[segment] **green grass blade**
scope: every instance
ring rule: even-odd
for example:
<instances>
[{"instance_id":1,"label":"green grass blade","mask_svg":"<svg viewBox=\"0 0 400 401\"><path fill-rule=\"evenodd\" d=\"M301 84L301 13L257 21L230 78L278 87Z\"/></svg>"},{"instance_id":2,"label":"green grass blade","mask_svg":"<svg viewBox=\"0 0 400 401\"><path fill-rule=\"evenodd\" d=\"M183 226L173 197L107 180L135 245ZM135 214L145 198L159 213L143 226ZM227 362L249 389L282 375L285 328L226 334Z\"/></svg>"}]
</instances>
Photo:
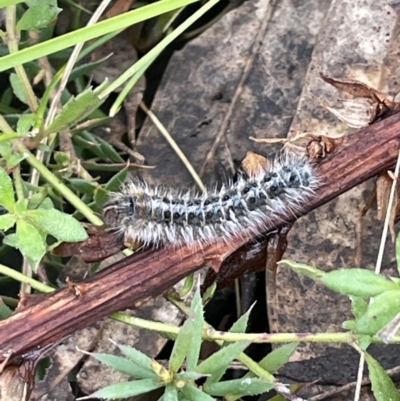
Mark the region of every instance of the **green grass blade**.
<instances>
[{"instance_id":1,"label":"green grass blade","mask_svg":"<svg viewBox=\"0 0 400 401\"><path fill-rule=\"evenodd\" d=\"M0 58L0 72L65 49L73 46L78 43L94 39L102 36L114 31L119 30L170 11L198 1L199 0L162 0L108 19L87 27L82 28L58 37L21 50L15 53Z\"/></svg>"}]
</instances>

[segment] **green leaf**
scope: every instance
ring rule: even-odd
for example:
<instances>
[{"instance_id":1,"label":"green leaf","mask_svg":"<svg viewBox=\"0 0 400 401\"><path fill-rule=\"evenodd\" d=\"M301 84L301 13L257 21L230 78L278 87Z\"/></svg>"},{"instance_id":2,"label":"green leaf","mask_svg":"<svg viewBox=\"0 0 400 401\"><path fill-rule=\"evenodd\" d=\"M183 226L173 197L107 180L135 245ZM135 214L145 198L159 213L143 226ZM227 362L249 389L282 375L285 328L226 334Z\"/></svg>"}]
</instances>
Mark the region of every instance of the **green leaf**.
<instances>
[{"instance_id":1,"label":"green leaf","mask_svg":"<svg viewBox=\"0 0 400 401\"><path fill-rule=\"evenodd\" d=\"M140 351L134 348L124 345L116 344L123 354L125 355L136 364L140 367L141 367L153 373L152 364L152 360L146 355Z\"/></svg>"},{"instance_id":2,"label":"green leaf","mask_svg":"<svg viewBox=\"0 0 400 401\"><path fill-rule=\"evenodd\" d=\"M19 199L15 204L15 206L14 211L17 216L21 218L25 218L25 214L27 210L28 204L28 199Z\"/></svg>"},{"instance_id":3,"label":"green leaf","mask_svg":"<svg viewBox=\"0 0 400 401\"><path fill-rule=\"evenodd\" d=\"M211 374L211 377L208 378L206 382L209 383L218 381L222 376L225 371L229 365L252 341L238 341L240 342L233 343L221 349L213 354L201 363L196 367L195 371L206 374Z\"/></svg>"},{"instance_id":4,"label":"green leaf","mask_svg":"<svg viewBox=\"0 0 400 401\"><path fill-rule=\"evenodd\" d=\"M53 201L49 198L45 198L38 207L38 208L48 210L53 209L54 207Z\"/></svg>"},{"instance_id":5,"label":"green leaf","mask_svg":"<svg viewBox=\"0 0 400 401\"><path fill-rule=\"evenodd\" d=\"M50 4L54 2L42 1L41 0L41 4L37 4L33 5L27 10L25 12L20 19L17 24L17 28L21 30L38 30L49 25L54 21L61 10L60 8L56 7L52 4Z\"/></svg>"},{"instance_id":6,"label":"green leaf","mask_svg":"<svg viewBox=\"0 0 400 401\"><path fill-rule=\"evenodd\" d=\"M14 248L18 248L17 242L17 238L15 233L13 233L6 235L3 239L3 244Z\"/></svg>"},{"instance_id":7,"label":"green leaf","mask_svg":"<svg viewBox=\"0 0 400 401\"><path fill-rule=\"evenodd\" d=\"M322 283L326 285L329 288L342 294L363 297L373 297L386 291L399 289L399 286L395 283L387 279L380 275L366 269L354 268L349 269L345 268L346 269L338 269L327 273L322 279Z\"/></svg>"},{"instance_id":8,"label":"green leaf","mask_svg":"<svg viewBox=\"0 0 400 401\"><path fill-rule=\"evenodd\" d=\"M143 379L139 380L114 384L103 388L95 392L88 396L79 398L79 400L84 400L93 398L110 399L115 399L132 397L141 394L149 392L163 386L163 384L157 381L159 379Z\"/></svg>"},{"instance_id":9,"label":"green leaf","mask_svg":"<svg viewBox=\"0 0 400 401\"><path fill-rule=\"evenodd\" d=\"M75 147L88 150L92 153L98 157L103 160L107 160L107 157L103 152L97 140L97 137L85 131L82 132L73 136L72 140Z\"/></svg>"},{"instance_id":10,"label":"green leaf","mask_svg":"<svg viewBox=\"0 0 400 401\"><path fill-rule=\"evenodd\" d=\"M356 320L352 319L354 320L347 320L342 323L342 327L347 330L353 331L355 330Z\"/></svg>"},{"instance_id":11,"label":"green leaf","mask_svg":"<svg viewBox=\"0 0 400 401\"><path fill-rule=\"evenodd\" d=\"M368 306L366 313L359 318L356 322L356 332L362 334L375 334L380 330L394 318L400 310L400 289L397 290L387 291L373 298L373 301Z\"/></svg>"},{"instance_id":12,"label":"green leaf","mask_svg":"<svg viewBox=\"0 0 400 401\"><path fill-rule=\"evenodd\" d=\"M364 335L362 334L358 336L358 344L362 350L366 350L370 345L372 342L372 336L368 335Z\"/></svg>"},{"instance_id":13,"label":"green leaf","mask_svg":"<svg viewBox=\"0 0 400 401\"><path fill-rule=\"evenodd\" d=\"M263 358L259 363L261 367L271 373L275 373L284 365L288 362L291 356L297 348L298 344L297 341L293 343L287 344L275 349Z\"/></svg>"},{"instance_id":14,"label":"green leaf","mask_svg":"<svg viewBox=\"0 0 400 401\"><path fill-rule=\"evenodd\" d=\"M64 166L69 166L71 163L71 156L68 154L69 153L57 151L59 152L54 152L54 158L57 164Z\"/></svg>"},{"instance_id":15,"label":"green leaf","mask_svg":"<svg viewBox=\"0 0 400 401\"><path fill-rule=\"evenodd\" d=\"M16 236L17 242L17 246L23 255L27 257L31 265L33 270L36 271L39 264L46 251L46 245L43 237L35 227L24 220L20 219L17 222Z\"/></svg>"},{"instance_id":16,"label":"green leaf","mask_svg":"<svg viewBox=\"0 0 400 401\"><path fill-rule=\"evenodd\" d=\"M2 298L0 296L0 320L3 320L11 316L13 312L4 302Z\"/></svg>"},{"instance_id":17,"label":"green leaf","mask_svg":"<svg viewBox=\"0 0 400 401\"><path fill-rule=\"evenodd\" d=\"M181 391L186 398L192 401L215 401L215 399L210 396L196 387L190 384L186 384L181 390Z\"/></svg>"},{"instance_id":18,"label":"green leaf","mask_svg":"<svg viewBox=\"0 0 400 401\"><path fill-rule=\"evenodd\" d=\"M241 396L248 395L255 395L270 391L270 390L274 389L274 384L259 378L244 378L232 380L209 384L204 384L204 391L211 395L223 397L227 395L237 395Z\"/></svg>"},{"instance_id":19,"label":"green leaf","mask_svg":"<svg viewBox=\"0 0 400 401\"><path fill-rule=\"evenodd\" d=\"M156 379L157 375L152 371L143 368L139 366L132 361L128 359L123 357L110 354L100 353L87 353L104 364L113 368L118 371L136 378L143 379Z\"/></svg>"},{"instance_id":20,"label":"green leaf","mask_svg":"<svg viewBox=\"0 0 400 401\"><path fill-rule=\"evenodd\" d=\"M0 65L0 71L4 71L11 68L62 50L81 42L85 42L124 28L145 20L185 6L197 0L162 0L155 3L143 6L139 8L99 22L93 25L80 28L79 31L74 31L26 48L15 53L3 56Z\"/></svg>"},{"instance_id":21,"label":"green leaf","mask_svg":"<svg viewBox=\"0 0 400 401\"><path fill-rule=\"evenodd\" d=\"M7 140L7 143L6 141L2 142L0 140L0 155L7 159L12 153L12 147L10 141ZM0 137L1 139L1 135Z\"/></svg>"},{"instance_id":22,"label":"green leaf","mask_svg":"<svg viewBox=\"0 0 400 401\"><path fill-rule=\"evenodd\" d=\"M201 297L199 287L195 293L190 307L189 316L192 321L191 327L192 331L191 339L189 343L190 345L187 355L186 360L186 365L187 370L191 371L195 371L199 359L200 351L202 340L202 333L204 325L204 311Z\"/></svg>"},{"instance_id":23,"label":"green leaf","mask_svg":"<svg viewBox=\"0 0 400 401\"><path fill-rule=\"evenodd\" d=\"M203 313L202 301L198 290L197 290L192 301L188 317L181 328L175 341L169 362L169 371L177 372L183 363L184 359L187 358L187 370L193 370L197 364L202 340L202 331L204 322Z\"/></svg>"},{"instance_id":24,"label":"green leaf","mask_svg":"<svg viewBox=\"0 0 400 401\"><path fill-rule=\"evenodd\" d=\"M247 327L248 321L252 307L248 309L248 311L241 316L238 320L234 322L232 326L229 330L230 333L245 333ZM224 347L231 343L230 342L224 341L222 345L222 347Z\"/></svg>"},{"instance_id":25,"label":"green leaf","mask_svg":"<svg viewBox=\"0 0 400 401\"><path fill-rule=\"evenodd\" d=\"M15 225L16 219L14 215L10 214L3 214L5 215L0 215L0 230L6 231Z\"/></svg>"},{"instance_id":26,"label":"green leaf","mask_svg":"<svg viewBox=\"0 0 400 401\"><path fill-rule=\"evenodd\" d=\"M162 401L178 401L178 394L176 386L172 385L173 384L168 384L165 388L165 390L163 396Z\"/></svg>"},{"instance_id":27,"label":"green leaf","mask_svg":"<svg viewBox=\"0 0 400 401\"><path fill-rule=\"evenodd\" d=\"M356 318L357 319L361 317L361 316L365 314L368 307L368 303L366 302L364 298L352 296L350 296L352 313Z\"/></svg>"},{"instance_id":28,"label":"green leaf","mask_svg":"<svg viewBox=\"0 0 400 401\"><path fill-rule=\"evenodd\" d=\"M28 208L28 209L33 210L38 208L46 210L53 209L54 205L52 201L49 197L43 198L46 194L42 192L41 192L34 194L29 201Z\"/></svg>"},{"instance_id":29,"label":"green leaf","mask_svg":"<svg viewBox=\"0 0 400 401\"><path fill-rule=\"evenodd\" d=\"M291 343L280 347L274 350L269 354L265 357L258 363L262 368L270 373L274 373L280 369L285 363L287 363L297 346L299 344L297 343ZM242 379L251 378L257 377L253 372L249 371L244 375ZM240 398L240 396L232 396L228 399L233 400Z\"/></svg>"},{"instance_id":30,"label":"green leaf","mask_svg":"<svg viewBox=\"0 0 400 401\"><path fill-rule=\"evenodd\" d=\"M168 367L171 372L177 372L182 365L189 351L190 345L191 347L190 341L193 330L193 322L189 317L181 327L174 343L174 346L169 359L169 363Z\"/></svg>"},{"instance_id":31,"label":"green leaf","mask_svg":"<svg viewBox=\"0 0 400 401\"><path fill-rule=\"evenodd\" d=\"M37 115L32 113L28 113L30 114L23 114L20 118L17 123L17 130L18 134L22 136L28 133L33 126L34 126L36 121Z\"/></svg>"},{"instance_id":32,"label":"green leaf","mask_svg":"<svg viewBox=\"0 0 400 401\"><path fill-rule=\"evenodd\" d=\"M191 292L195 283L195 278L194 273L191 273L187 276L186 276L182 287L180 288L178 292L178 296L183 299L185 299L187 295ZM204 296L202 299L204 305Z\"/></svg>"},{"instance_id":33,"label":"green leaf","mask_svg":"<svg viewBox=\"0 0 400 401\"><path fill-rule=\"evenodd\" d=\"M71 242L83 241L87 238L87 234L80 222L71 216L55 209L37 209L27 211L26 214L27 218L44 231L52 235L60 241Z\"/></svg>"},{"instance_id":34,"label":"green leaf","mask_svg":"<svg viewBox=\"0 0 400 401\"><path fill-rule=\"evenodd\" d=\"M4 169L0 167L0 205L1 205L10 212L14 212L15 199L13 187L11 179Z\"/></svg>"},{"instance_id":35,"label":"green leaf","mask_svg":"<svg viewBox=\"0 0 400 401\"><path fill-rule=\"evenodd\" d=\"M2 0L1 3L1 7L5 7L9 5L12 5L20 3L25 2L25 0Z\"/></svg>"},{"instance_id":36,"label":"green leaf","mask_svg":"<svg viewBox=\"0 0 400 401\"><path fill-rule=\"evenodd\" d=\"M27 155L23 153L14 153L7 158L7 161L6 165L8 169L12 169L13 168L17 165L21 163L21 161L22 161L27 158Z\"/></svg>"},{"instance_id":37,"label":"green leaf","mask_svg":"<svg viewBox=\"0 0 400 401\"><path fill-rule=\"evenodd\" d=\"M109 191L118 191L122 185L125 181L129 172L129 171L128 167L125 167L111 178L104 187Z\"/></svg>"},{"instance_id":38,"label":"green leaf","mask_svg":"<svg viewBox=\"0 0 400 401\"><path fill-rule=\"evenodd\" d=\"M121 163L124 162L124 161L117 151L116 151L112 145L103 139L97 136L97 140L100 145L102 151L106 157L107 158L113 162L117 163Z\"/></svg>"},{"instance_id":39,"label":"green leaf","mask_svg":"<svg viewBox=\"0 0 400 401\"><path fill-rule=\"evenodd\" d=\"M55 118L50 126L46 129L46 134L48 134L65 130L74 125L86 117L100 106L105 100L106 98L100 99L98 95L108 84L108 81L105 81L104 83L95 89L89 88L75 97L72 97L63 107L59 115Z\"/></svg>"},{"instance_id":40,"label":"green leaf","mask_svg":"<svg viewBox=\"0 0 400 401\"><path fill-rule=\"evenodd\" d=\"M400 401L400 396L395 386L390 378L386 372L378 362L369 354L365 352L365 357L368 367L369 371L369 375L371 382L372 387L372 391L377 401Z\"/></svg>"},{"instance_id":41,"label":"green leaf","mask_svg":"<svg viewBox=\"0 0 400 401\"><path fill-rule=\"evenodd\" d=\"M28 100L27 100L24 88L16 73L11 73L9 78L11 86L15 95L22 103L27 104L28 104Z\"/></svg>"},{"instance_id":42,"label":"green leaf","mask_svg":"<svg viewBox=\"0 0 400 401\"><path fill-rule=\"evenodd\" d=\"M75 178L71 178L70 177L69 182L74 189L83 194L90 195L92 198L96 189L96 185L83 179Z\"/></svg>"},{"instance_id":43,"label":"green leaf","mask_svg":"<svg viewBox=\"0 0 400 401\"><path fill-rule=\"evenodd\" d=\"M192 380L197 380L205 376L206 375L197 372L185 371L184 372L178 373L174 375L174 379L179 380L185 381Z\"/></svg>"},{"instance_id":44,"label":"green leaf","mask_svg":"<svg viewBox=\"0 0 400 401\"><path fill-rule=\"evenodd\" d=\"M203 294L203 304L206 305L214 296L217 289L217 284L215 280L211 285L208 286L208 287Z\"/></svg>"},{"instance_id":45,"label":"green leaf","mask_svg":"<svg viewBox=\"0 0 400 401\"><path fill-rule=\"evenodd\" d=\"M109 56L108 56L92 62L85 63L77 66L75 66L68 78L68 82L71 82L82 76L87 76L91 75L91 72L95 70L98 67L104 62L109 59Z\"/></svg>"},{"instance_id":46,"label":"green leaf","mask_svg":"<svg viewBox=\"0 0 400 401\"><path fill-rule=\"evenodd\" d=\"M278 264L278 265L282 264L286 264L288 266L293 270L298 273L315 280L322 278L326 273L312 266L307 265L299 263L289 260L281 260Z\"/></svg>"},{"instance_id":47,"label":"green leaf","mask_svg":"<svg viewBox=\"0 0 400 401\"><path fill-rule=\"evenodd\" d=\"M109 198L109 192L105 191L102 187L97 187L94 194L94 199L97 206L102 206Z\"/></svg>"}]
</instances>

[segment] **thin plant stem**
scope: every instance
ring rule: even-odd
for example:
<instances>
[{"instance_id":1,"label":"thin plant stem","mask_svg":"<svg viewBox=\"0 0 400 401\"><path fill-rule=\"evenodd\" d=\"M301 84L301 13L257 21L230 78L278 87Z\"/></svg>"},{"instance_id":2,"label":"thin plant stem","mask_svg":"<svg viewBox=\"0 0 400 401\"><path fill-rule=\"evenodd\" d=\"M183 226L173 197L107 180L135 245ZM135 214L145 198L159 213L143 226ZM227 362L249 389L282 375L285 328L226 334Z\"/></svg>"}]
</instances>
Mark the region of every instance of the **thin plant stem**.
<instances>
[{"instance_id":1,"label":"thin plant stem","mask_svg":"<svg viewBox=\"0 0 400 401\"><path fill-rule=\"evenodd\" d=\"M170 134L152 111L148 109L146 105L141 101L140 106L146 113L156 127L159 131L164 137L180 159L194 180L202 191L205 191L205 187L201 179L193 167L190 162Z\"/></svg>"},{"instance_id":2,"label":"thin plant stem","mask_svg":"<svg viewBox=\"0 0 400 401\"><path fill-rule=\"evenodd\" d=\"M395 193L397 181L399 175L400 165L400 150L399 153L395 169L394 177L391 188L387 208L384 225L382 233L379 251L375 268L375 273L379 274L381 269L386 240L390 221L393 204L395 197Z\"/></svg>"},{"instance_id":3,"label":"thin plant stem","mask_svg":"<svg viewBox=\"0 0 400 401\"><path fill-rule=\"evenodd\" d=\"M19 135L16 133L14 133L12 128L11 127L2 115L0 113L0 130L6 134L3 135L6 135L11 133ZM2 135L0 137L1 138L4 136Z\"/></svg>"},{"instance_id":4,"label":"thin plant stem","mask_svg":"<svg viewBox=\"0 0 400 401\"><path fill-rule=\"evenodd\" d=\"M23 184L20 172L20 165L16 165L13 171L14 185L16 194L19 201L25 198L23 188ZM27 258L23 257L22 274L26 277L32 277L32 268ZM31 292L31 285L26 282L21 282L20 291L21 293L28 294Z\"/></svg>"},{"instance_id":5,"label":"thin plant stem","mask_svg":"<svg viewBox=\"0 0 400 401\"><path fill-rule=\"evenodd\" d=\"M230 342L248 340L257 343L287 343L294 342L317 343L341 343L352 344L357 340L358 336L352 332L326 333L236 333L218 331L212 328L205 328L203 331L203 340L218 340ZM111 318L134 326L148 329L168 334L175 338L178 335L180 328L171 324L150 321L143 319L127 315L122 312L116 312L110 315ZM382 339L376 336L372 336L372 343L383 343ZM390 343L400 343L400 336L395 336Z\"/></svg>"},{"instance_id":6,"label":"thin plant stem","mask_svg":"<svg viewBox=\"0 0 400 401\"><path fill-rule=\"evenodd\" d=\"M31 265L26 257L24 255L23 259L22 268L22 274L26 277L32 278L32 275L33 271ZM20 290L21 294L28 294L32 291L31 290L32 287L30 283L25 281L21 281Z\"/></svg>"},{"instance_id":7,"label":"thin plant stem","mask_svg":"<svg viewBox=\"0 0 400 401\"><path fill-rule=\"evenodd\" d=\"M354 396L354 401L359 401L361 392L361 390L363 375L365 360L365 356L363 352L360 352L360 356L357 373L357 378Z\"/></svg>"},{"instance_id":8,"label":"thin plant stem","mask_svg":"<svg viewBox=\"0 0 400 401\"><path fill-rule=\"evenodd\" d=\"M17 32L16 21L16 5L12 5L7 7L6 12L6 20L7 42L8 49L10 54L17 53L19 49L18 50L19 38L19 32ZM22 64L18 64L14 68L21 84L28 104L32 112L36 112L38 108L38 102L34 93L28 77L24 68Z\"/></svg>"},{"instance_id":9,"label":"thin plant stem","mask_svg":"<svg viewBox=\"0 0 400 401\"><path fill-rule=\"evenodd\" d=\"M67 84L69 77L82 49L85 42L79 42L75 47L66 65L61 79L60 84L51 103L45 125L46 129L52 123L55 117L63 91ZM97 8L95 12L91 17L87 25L88 26L94 25L99 19L111 0L103 0Z\"/></svg>"},{"instance_id":10,"label":"thin plant stem","mask_svg":"<svg viewBox=\"0 0 400 401\"><path fill-rule=\"evenodd\" d=\"M18 133L14 132L7 132L7 133L0 135L0 143L2 142L9 141L13 139L18 138L20 135ZM0 130L2 130L1 127Z\"/></svg>"},{"instance_id":11,"label":"thin plant stem","mask_svg":"<svg viewBox=\"0 0 400 401\"><path fill-rule=\"evenodd\" d=\"M395 169L395 176L393 180L390 192L385 219L384 226L382 232L380 245L376 264L375 269L375 274L380 274L384 252L386 240L388 232L389 226L395 195L396 186L400 168L400 150L399 152ZM360 398L363 375L365 360L365 354L360 349L360 357L358 369L356 386L355 390L354 401L359 401Z\"/></svg>"},{"instance_id":12,"label":"thin plant stem","mask_svg":"<svg viewBox=\"0 0 400 401\"><path fill-rule=\"evenodd\" d=\"M23 187L23 183L21 175L20 165L18 165L13 168L13 176L14 186L16 194L18 200L21 200L25 198L24 193Z\"/></svg>"},{"instance_id":13,"label":"thin plant stem","mask_svg":"<svg viewBox=\"0 0 400 401\"><path fill-rule=\"evenodd\" d=\"M12 278L17 281L28 284L29 285L33 288L41 292L45 293L49 293L55 291L54 288L51 287L19 272L4 265L0 264L0 274L2 274Z\"/></svg>"},{"instance_id":14,"label":"thin plant stem","mask_svg":"<svg viewBox=\"0 0 400 401\"><path fill-rule=\"evenodd\" d=\"M24 153L26 156L26 161L41 174L42 177L48 182L76 208L88 221L97 226L103 225L102 220L96 216L92 210L76 195L66 186L42 163L20 142L17 145L20 152Z\"/></svg>"}]
</instances>

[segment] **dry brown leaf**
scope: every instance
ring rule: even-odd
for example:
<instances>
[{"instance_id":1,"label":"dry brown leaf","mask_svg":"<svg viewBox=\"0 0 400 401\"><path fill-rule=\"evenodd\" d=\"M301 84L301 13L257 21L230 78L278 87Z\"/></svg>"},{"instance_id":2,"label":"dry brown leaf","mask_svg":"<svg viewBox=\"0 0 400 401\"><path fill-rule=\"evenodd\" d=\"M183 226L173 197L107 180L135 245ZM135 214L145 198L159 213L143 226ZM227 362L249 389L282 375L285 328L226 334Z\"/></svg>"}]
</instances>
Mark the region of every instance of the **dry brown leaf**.
<instances>
[{"instance_id":1,"label":"dry brown leaf","mask_svg":"<svg viewBox=\"0 0 400 401\"><path fill-rule=\"evenodd\" d=\"M376 90L359 81L352 79L335 79L327 76L320 72L320 76L324 81L345 92L351 95L356 98L368 98L376 102L385 102L386 100L390 100L387 95Z\"/></svg>"},{"instance_id":2,"label":"dry brown leaf","mask_svg":"<svg viewBox=\"0 0 400 401\"><path fill-rule=\"evenodd\" d=\"M392 97L374 89L362 82L352 79L335 79L320 73L320 77L326 82L343 91L351 95L356 99L346 99L342 101L343 107L339 109L331 107L323 100L320 105L325 108L350 127L355 128L361 128L373 123L381 118L390 116L399 109L400 103L393 101Z\"/></svg>"},{"instance_id":3,"label":"dry brown leaf","mask_svg":"<svg viewBox=\"0 0 400 401\"><path fill-rule=\"evenodd\" d=\"M75 255L83 259L87 263L91 263L103 260L110 256L115 254L123 249L123 238L116 234L91 225L87 225L88 238L85 240L80 242L70 243L63 242L53 250L53 254L63 257L69 257Z\"/></svg>"},{"instance_id":4,"label":"dry brown leaf","mask_svg":"<svg viewBox=\"0 0 400 401\"><path fill-rule=\"evenodd\" d=\"M267 159L264 157L253 152L248 152L245 158L241 163L242 167L249 176L252 176L257 174L260 169L264 169L265 170L270 168L272 164L272 160Z\"/></svg>"}]
</instances>

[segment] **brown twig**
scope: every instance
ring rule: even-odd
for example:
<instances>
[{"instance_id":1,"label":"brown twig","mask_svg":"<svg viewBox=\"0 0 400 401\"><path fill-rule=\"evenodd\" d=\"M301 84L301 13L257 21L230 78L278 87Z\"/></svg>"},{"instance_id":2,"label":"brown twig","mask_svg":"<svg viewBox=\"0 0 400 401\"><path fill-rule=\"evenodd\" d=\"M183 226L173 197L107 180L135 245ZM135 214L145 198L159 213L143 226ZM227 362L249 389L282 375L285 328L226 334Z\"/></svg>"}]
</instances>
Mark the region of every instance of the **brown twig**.
<instances>
[{"instance_id":1,"label":"brown twig","mask_svg":"<svg viewBox=\"0 0 400 401\"><path fill-rule=\"evenodd\" d=\"M35 304L30 297L22 300L21 305L13 316L0 322L0 364L8 352L12 351L11 361L16 362L20 357L36 348L54 343L78 330L87 326L117 310L123 309L148 296L157 296L190 273L207 264L217 268L228 255L246 243L251 238L235 238L230 244L220 243L207 245L201 251L190 248L149 250L135 256L124 259L81 283L71 284L66 288L51 294L40 295ZM392 166L396 159L400 143L400 113L383 121L363 129L354 134L335 141L332 153L316 167L322 183L315 198L307 204L302 214L305 214L364 181ZM281 218L271 222L276 228L283 224Z\"/></svg>"}]
</instances>

